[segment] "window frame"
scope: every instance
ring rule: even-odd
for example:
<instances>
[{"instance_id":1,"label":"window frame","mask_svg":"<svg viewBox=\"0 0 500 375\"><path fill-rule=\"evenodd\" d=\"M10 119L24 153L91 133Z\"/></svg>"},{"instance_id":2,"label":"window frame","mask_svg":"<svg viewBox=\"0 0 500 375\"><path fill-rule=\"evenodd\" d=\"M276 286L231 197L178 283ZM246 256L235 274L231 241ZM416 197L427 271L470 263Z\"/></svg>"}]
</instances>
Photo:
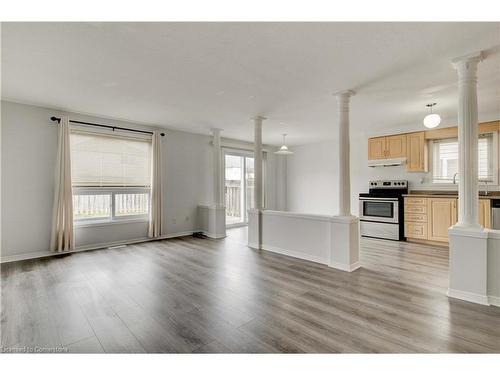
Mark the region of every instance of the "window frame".
<instances>
[{"instance_id":1,"label":"window frame","mask_svg":"<svg viewBox=\"0 0 500 375\"><path fill-rule=\"evenodd\" d=\"M499 180L499 164L500 166L498 147L498 132L488 132L486 133L479 134L479 138L484 137L491 137L491 149L490 158L489 162L491 167L492 173L492 179L487 181L478 179L478 186L486 186L484 185L492 186L498 186ZM429 155L429 166L431 166L429 173L432 186L433 185L441 187L455 187L458 185L451 182L436 182L434 174L435 170L434 165L435 154L434 156L434 146L436 141L449 141L453 140L458 142L458 137L442 139L430 139L428 142L428 146L430 150ZM457 175L457 182L459 178Z\"/></svg>"},{"instance_id":2,"label":"window frame","mask_svg":"<svg viewBox=\"0 0 500 375\"><path fill-rule=\"evenodd\" d=\"M114 224L136 222L148 222L150 217L151 207L151 191L150 187L95 187L73 186L72 196L79 195L106 195L110 196L110 216L107 218L85 218L75 219L73 216L73 223L75 227L82 227L107 224ZM149 197L148 212L143 215L129 215L117 216L115 212L116 206L115 199L115 195L120 194L142 194L147 193Z\"/></svg>"}]
</instances>

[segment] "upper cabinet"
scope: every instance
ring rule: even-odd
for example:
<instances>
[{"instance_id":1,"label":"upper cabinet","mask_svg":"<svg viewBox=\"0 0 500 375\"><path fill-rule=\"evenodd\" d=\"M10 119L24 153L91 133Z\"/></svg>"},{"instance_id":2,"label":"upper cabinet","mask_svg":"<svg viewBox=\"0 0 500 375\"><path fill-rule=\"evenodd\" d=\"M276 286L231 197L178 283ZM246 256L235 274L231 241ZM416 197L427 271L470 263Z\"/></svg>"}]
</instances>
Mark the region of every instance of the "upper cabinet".
<instances>
[{"instance_id":1,"label":"upper cabinet","mask_svg":"<svg viewBox=\"0 0 500 375\"><path fill-rule=\"evenodd\" d=\"M407 157L407 170L410 172L423 172L427 171L427 145L425 137L425 132L414 133L388 136L371 138L368 139L368 160L399 158Z\"/></svg>"},{"instance_id":2,"label":"upper cabinet","mask_svg":"<svg viewBox=\"0 0 500 375\"><path fill-rule=\"evenodd\" d=\"M391 158L406 157L406 135L395 135L393 136L370 138L368 141L368 159L371 160Z\"/></svg>"},{"instance_id":3,"label":"upper cabinet","mask_svg":"<svg viewBox=\"0 0 500 375\"><path fill-rule=\"evenodd\" d=\"M406 135L396 135L392 136L388 136L384 138L386 138L386 149L388 158L398 158L406 156L406 149L407 145L406 140Z\"/></svg>"},{"instance_id":4,"label":"upper cabinet","mask_svg":"<svg viewBox=\"0 0 500 375\"><path fill-rule=\"evenodd\" d=\"M407 144L406 148L407 164L407 172L428 172L428 148L427 143L425 137L425 132L417 132L415 133L411 133L406 135Z\"/></svg>"},{"instance_id":5,"label":"upper cabinet","mask_svg":"<svg viewBox=\"0 0 500 375\"><path fill-rule=\"evenodd\" d=\"M375 138L369 138L368 143L368 159L370 160L379 159L383 159L387 157L385 156L386 150L386 137L377 137Z\"/></svg>"}]
</instances>

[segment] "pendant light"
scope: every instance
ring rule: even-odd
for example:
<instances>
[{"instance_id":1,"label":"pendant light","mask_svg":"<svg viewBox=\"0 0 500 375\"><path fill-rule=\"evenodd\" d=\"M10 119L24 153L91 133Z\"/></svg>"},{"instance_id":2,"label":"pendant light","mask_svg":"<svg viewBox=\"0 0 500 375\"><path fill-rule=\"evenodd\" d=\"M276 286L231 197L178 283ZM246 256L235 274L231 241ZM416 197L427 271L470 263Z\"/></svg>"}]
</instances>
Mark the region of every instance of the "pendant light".
<instances>
[{"instance_id":1,"label":"pendant light","mask_svg":"<svg viewBox=\"0 0 500 375\"><path fill-rule=\"evenodd\" d=\"M289 150L287 146L286 145L285 138L287 134L283 134L283 141L282 145L279 150L274 153L276 154L285 155L289 155L294 153L293 152Z\"/></svg>"},{"instance_id":2,"label":"pendant light","mask_svg":"<svg viewBox=\"0 0 500 375\"><path fill-rule=\"evenodd\" d=\"M432 108L437 104L435 103L431 103L426 105L430 109L430 113L426 116L425 117L423 121L424 126L428 128L433 128L438 127L441 121L441 118L439 114L433 113Z\"/></svg>"}]
</instances>

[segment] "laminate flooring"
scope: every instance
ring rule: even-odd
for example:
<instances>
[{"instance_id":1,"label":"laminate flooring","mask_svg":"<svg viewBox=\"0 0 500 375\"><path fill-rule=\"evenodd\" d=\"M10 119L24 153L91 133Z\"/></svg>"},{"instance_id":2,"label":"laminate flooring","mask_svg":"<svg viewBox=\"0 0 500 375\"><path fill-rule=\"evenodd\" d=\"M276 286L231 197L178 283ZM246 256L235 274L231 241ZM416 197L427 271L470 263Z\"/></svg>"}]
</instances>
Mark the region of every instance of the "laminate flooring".
<instances>
[{"instance_id":1,"label":"laminate flooring","mask_svg":"<svg viewBox=\"0 0 500 375\"><path fill-rule=\"evenodd\" d=\"M444 248L363 238L361 242L361 269L348 273L315 263L263 251L252 250L246 246L246 228L230 229L226 239L216 240L187 237L130 245L123 248L99 250L5 264L1 264L1 343L3 351L24 350L47 352L107 353L385 353L500 352L500 307L482 306L446 297L448 278L448 250Z\"/></svg>"}]
</instances>

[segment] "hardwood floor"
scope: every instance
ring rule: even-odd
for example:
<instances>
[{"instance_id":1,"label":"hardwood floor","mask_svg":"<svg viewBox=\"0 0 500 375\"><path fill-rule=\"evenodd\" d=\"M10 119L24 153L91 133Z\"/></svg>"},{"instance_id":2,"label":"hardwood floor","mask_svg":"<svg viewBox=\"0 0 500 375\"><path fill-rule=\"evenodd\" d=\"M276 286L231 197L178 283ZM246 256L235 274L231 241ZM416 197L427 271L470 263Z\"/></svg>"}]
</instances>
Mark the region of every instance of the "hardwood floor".
<instances>
[{"instance_id":1,"label":"hardwood floor","mask_svg":"<svg viewBox=\"0 0 500 375\"><path fill-rule=\"evenodd\" d=\"M253 251L246 246L245 228L232 229L225 240L198 239L190 237L133 245L124 248L94 251L1 265L1 343L3 348L62 348L70 352L240 353L365 352L500 352L500 308L482 306L447 298L448 268L448 253L446 249L414 244L366 239L362 239L361 268L350 274L321 265L263 251Z\"/></svg>"}]
</instances>

